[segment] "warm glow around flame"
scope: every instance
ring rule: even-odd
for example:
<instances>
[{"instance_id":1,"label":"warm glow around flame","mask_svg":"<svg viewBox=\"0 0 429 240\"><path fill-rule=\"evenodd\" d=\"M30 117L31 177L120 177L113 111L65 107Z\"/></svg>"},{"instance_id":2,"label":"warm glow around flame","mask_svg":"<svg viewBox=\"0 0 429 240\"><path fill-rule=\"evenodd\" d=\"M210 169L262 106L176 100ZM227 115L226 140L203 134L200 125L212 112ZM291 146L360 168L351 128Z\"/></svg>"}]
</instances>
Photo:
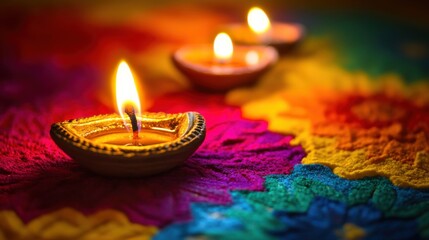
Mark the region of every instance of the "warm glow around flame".
<instances>
[{"instance_id":1,"label":"warm glow around flame","mask_svg":"<svg viewBox=\"0 0 429 240\"><path fill-rule=\"evenodd\" d=\"M267 32L270 27L270 21L268 17L264 11L260 8L256 7L252 7L249 11L247 17L247 21L249 26L252 30L258 34L261 34Z\"/></svg>"},{"instance_id":2,"label":"warm glow around flame","mask_svg":"<svg viewBox=\"0 0 429 240\"><path fill-rule=\"evenodd\" d=\"M126 62L123 59L118 66L116 77L116 97L117 107L118 111L123 119L125 120L124 113L126 105L132 105L137 116L141 116L141 108L138 94L137 90L131 70Z\"/></svg>"},{"instance_id":3,"label":"warm glow around flame","mask_svg":"<svg viewBox=\"0 0 429 240\"><path fill-rule=\"evenodd\" d=\"M233 54L233 44L231 39L228 34L224 33L219 33L215 38L213 47L215 56L217 60L222 62L230 60Z\"/></svg>"}]
</instances>

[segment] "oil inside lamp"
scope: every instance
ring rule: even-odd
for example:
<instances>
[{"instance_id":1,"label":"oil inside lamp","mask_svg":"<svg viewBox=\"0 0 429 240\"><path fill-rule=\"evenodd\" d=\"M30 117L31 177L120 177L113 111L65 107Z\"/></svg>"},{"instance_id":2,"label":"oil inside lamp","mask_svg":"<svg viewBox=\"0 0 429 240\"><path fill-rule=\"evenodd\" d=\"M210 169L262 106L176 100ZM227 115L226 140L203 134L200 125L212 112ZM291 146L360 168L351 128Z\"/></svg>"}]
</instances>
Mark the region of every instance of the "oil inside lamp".
<instances>
[{"instance_id":1,"label":"oil inside lamp","mask_svg":"<svg viewBox=\"0 0 429 240\"><path fill-rule=\"evenodd\" d=\"M101 115L90 117L70 120L53 124L50 133L53 140L64 152L83 166L99 174L110 176L130 177L151 175L168 170L178 165L188 158L200 145L204 139L206 131L204 118L198 113L190 112L174 114L160 113L141 113L141 108L139 98L132 73L126 62L122 61L119 65L116 74L116 99L118 114Z\"/></svg>"},{"instance_id":2,"label":"oil inside lamp","mask_svg":"<svg viewBox=\"0 0 429 240\"><path fill-rule=\"evenodd\" d=\"M285 52L289 50L303 39L304 33L304 27L300 24L280 22L273 22L272 24L266 13L260 7L252 7L249 11L247 17L247 25L238 23L225 26L226 32L230 34L235 43L249 45L259 45L261 44L273 46L281 53Z\"/></svg>"},{"instance_id":3,"label":"oil inside lamp","mask_svg":"<svg viewBox=\"0 0 429 240\"><path fill-rule=\"evenodd\" d=\"M224 91L236 87L252 83L274 63L277 61L278 55L274 48L267 46L234 46L231 39L227 33L219 33L215 39L213 45L191 45L182 47L175 52L172 57L173 62L178 69L197 87L201 89L213 91Z\"/></svg>"}]
</instances>

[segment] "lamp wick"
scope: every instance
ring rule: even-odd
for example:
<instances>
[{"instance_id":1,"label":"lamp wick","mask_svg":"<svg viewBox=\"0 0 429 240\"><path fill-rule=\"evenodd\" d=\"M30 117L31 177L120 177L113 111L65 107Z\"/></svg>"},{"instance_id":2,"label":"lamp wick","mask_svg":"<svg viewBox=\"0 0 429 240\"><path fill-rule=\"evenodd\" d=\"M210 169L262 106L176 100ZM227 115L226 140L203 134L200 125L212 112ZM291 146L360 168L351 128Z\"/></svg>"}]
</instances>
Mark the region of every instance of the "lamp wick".
<instances>
[{"instance_id":1,"label":"lamp wick","mask_svg":"<svg viewBox=\"0 0 429 240\"><path fill-rule=\"evenodd\" d=\"M137 139L139 138L138 133L138 126L137 119L135 113L134 107L132 105L128 104L125 107L125 112L129 117L131 121L132 128L133 134L133 139Z\"/></svg>"}]
</instances>

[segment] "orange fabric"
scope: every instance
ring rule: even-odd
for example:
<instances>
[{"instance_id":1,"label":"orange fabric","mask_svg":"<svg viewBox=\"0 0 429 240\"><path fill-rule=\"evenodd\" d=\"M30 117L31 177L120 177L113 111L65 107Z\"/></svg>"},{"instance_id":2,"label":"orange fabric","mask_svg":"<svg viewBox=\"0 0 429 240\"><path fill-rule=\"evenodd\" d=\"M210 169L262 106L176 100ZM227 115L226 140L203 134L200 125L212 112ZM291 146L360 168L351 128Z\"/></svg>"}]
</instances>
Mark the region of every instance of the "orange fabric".
<instances>
[{"instance_id":1,"label":"orange fabric","mask_svg":"<svg viewBox=\"0 0 429 240\"><path fill-rule=\"evenodd\" d=\"M261 119L269 121L269 129L276 132L295 135L292 144L302 145L308 154L302 161L306 164L323 164L333 168L335 173L345 178L354 179L379 175L388 177L395 185L422 188L429 188L429 144L427 136L429 135L429 102L428 98L429 86L423 83L412 86L405 86L399 77L392 75L387 75L379 79L370 79L365 73L349 73L332 64L332 54L323 50L318 52L311 58L288 57L283 60L254 88L234 90L227 95L227 103L241 105L244 117L251 119Z\"/></svg>"}]
</instances>

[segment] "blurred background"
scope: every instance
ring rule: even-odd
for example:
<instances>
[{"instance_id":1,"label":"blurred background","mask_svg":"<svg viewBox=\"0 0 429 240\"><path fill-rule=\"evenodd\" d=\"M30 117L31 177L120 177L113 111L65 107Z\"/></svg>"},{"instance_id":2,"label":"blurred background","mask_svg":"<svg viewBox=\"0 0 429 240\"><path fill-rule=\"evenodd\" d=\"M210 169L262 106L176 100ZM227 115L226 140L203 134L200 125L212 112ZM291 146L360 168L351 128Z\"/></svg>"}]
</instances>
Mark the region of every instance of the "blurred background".
<instances>
[{"instance_id":1,"label":"blurred background","mask_svg":"<svg viewBox=\"0 0 429 240\"><path fill-rule=\"evenodd\" d=\"M422 80L429 75L428 55L429 51L429 21L427 17L428 4L417 1L342 1L338 0L318 1L301 1L296 0L282 1L198 1L194 0L182 1L140 1L136 0L120 1L55 1L51 0L29 1L17 1L1 1L0 6L0 110L35 99L49 96L59 92L69 92L72 96L79 92L79 97L94 98L108 109L112 106L111 85L111 77L120 59L127 59L146 85L148 98L152 99L167 92L178 91L189 88L187 81L171 65L169 56L174 49L186 43L210 43L222 24L234 21L244 22L248 9L255 5L261 6L269 15L272 21L288 21L303 23L307 29L308 39L324 39L318 48L332 49L338 64L351 71L363 71L373 76L394 72L408 81Z\"/></svg>"}]
</instances>

